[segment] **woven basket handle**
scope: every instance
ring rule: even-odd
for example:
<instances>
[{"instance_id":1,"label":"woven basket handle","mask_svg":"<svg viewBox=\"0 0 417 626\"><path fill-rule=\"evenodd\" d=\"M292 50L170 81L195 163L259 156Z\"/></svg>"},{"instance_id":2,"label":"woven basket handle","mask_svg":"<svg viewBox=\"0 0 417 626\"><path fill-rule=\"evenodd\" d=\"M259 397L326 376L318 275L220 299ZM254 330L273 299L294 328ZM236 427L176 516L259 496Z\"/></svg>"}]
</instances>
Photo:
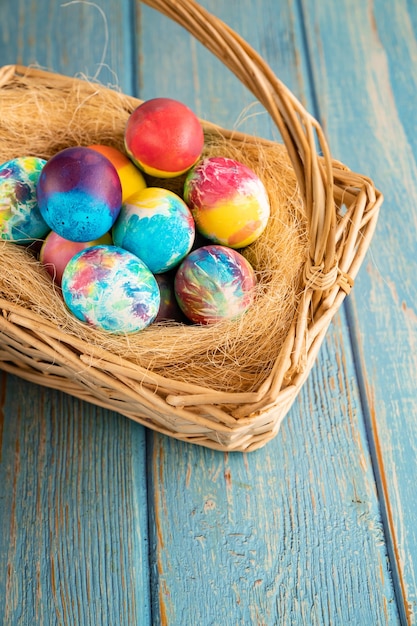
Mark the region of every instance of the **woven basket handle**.
<instances>
[{"instance_id":1,"label":"woven basket handle","mask_svg":"<svg viewBox=\"0 0 417 626\"><path fill-rule=\"evenodd\" d=\"M324 134L318 121L306 111L303 106L286 86L276 77L271 69L258 53L241 37L223 22L192 0L141 0L146 4L171 18L185 28L208 49L222 61L253 94L268 112L276 125L284 142L296 174L309 222L310 246L310 258L305 267L305 280L320 290L326 290L334 283L337 270L335 248L336 212L333 191L333 182L332 159ZM316 140L322 156L317 153Z\"/></svg>"}]
</instances>

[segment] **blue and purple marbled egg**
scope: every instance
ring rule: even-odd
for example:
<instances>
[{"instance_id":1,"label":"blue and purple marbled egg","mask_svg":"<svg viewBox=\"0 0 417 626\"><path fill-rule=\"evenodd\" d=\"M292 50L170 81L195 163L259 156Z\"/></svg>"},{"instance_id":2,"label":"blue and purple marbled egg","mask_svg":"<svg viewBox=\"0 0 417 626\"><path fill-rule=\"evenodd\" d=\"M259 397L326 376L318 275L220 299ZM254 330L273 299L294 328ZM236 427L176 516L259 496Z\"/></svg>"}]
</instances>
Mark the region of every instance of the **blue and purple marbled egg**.
<instances>
[{"instance_id":1,"label":"blue and purple marbled egg","mask_svg":"<svg viewBox=\"0 0 417 626\"><path fill-rule=\"evenodd\" d=\"M36 189L41 172L46 163L44 159L28 156L11 159L0 166L0 238L20 244L28 244L37 239L41 239L49 232L50 228L43 218L39 209L36 194Z\"/></svg>"},{"instance_id":2,"label":"blue and purple marbled egg","mask_svg":"<svg viewBox=\"0 0 417 626\"><path fill-rule=\"evenodd\" d=\"M72 257L64 269L61 286L64 300L69 310L79 319L94 327L117 334L122 334L140 331L152 323L157 316L160 304L160 292L155 278L143 262L134 255L127 251L112 245L97 245L83 250Z\"/></svg>"},{"instance_id":3,"label":"blue and purple marbled egg","mask_svg":"<svg viewBox=\"0 0 417 626\"><path fill-rule=\"evenodd\" d=\"M149 268L154 274L163 273L177 266L188 253L193 245L195 236L195 224L191 212L183 200L176 194L168 190L156 187L150 187L142 190L130 197L122 207L120 214L113 228L112 234L114 244L128 250L139 257Z\"/></svg>"},{"instance_id":4,"label":"blue and purple marbled egg","mask_svg":"<svg viewBox=\"0 0 417 626\"><path fill-rule=\"evenodd\" d=\"M95 150L84 147L70 147L57 153L44 165L37 187L37 199L42 216L51 229L65 239L80 242L91 241L99 238L109 231L119 214L122 201L122 191L120 179L114 166L105 156Z\"/></svg>"},{"instance_id":5,"label":"blue and purple marbled egg","mask_svg":"<svg viewBox=\"0 0 417 626\"><path fill-rule=\"evenodd\" d=\"M188 318L195 323L204 324L211 324L222 320L236 318L245 312L253 301L256 278L254 269L242 254L229 247L217 245L208 245L195 250L186 257L178 268L175 279L175 292L177 300L181 309Z\"/></svg>"}]
</instances>

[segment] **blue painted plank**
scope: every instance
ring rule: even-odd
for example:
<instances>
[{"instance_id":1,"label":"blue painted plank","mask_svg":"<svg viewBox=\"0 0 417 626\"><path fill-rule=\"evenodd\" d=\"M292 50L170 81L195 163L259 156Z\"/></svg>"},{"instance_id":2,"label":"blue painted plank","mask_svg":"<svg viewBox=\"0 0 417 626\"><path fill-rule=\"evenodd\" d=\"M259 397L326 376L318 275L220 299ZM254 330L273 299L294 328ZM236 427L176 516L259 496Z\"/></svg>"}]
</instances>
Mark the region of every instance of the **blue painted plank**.
<instances>
[{"instance_id":1,"label":"blue painted plank","mask_svg":"<svg viewBox=\"0 0 417 626\"><path fill-rule=\"evenodd\" d=\"M152 487L150 494L153 623L195 623L197 614L202 624L255 623L265 624L398 623L369 453L367 445L346 320L341 313L328 336L318 364L278 438L264 450L248 455L223 455L149 434L149 457ZM85 623L147 623L144 555L147 538L138 537L132 551L115 552L125 559L133 585L136 557L143 568L130 592L144 605L142 619L119 608L127 606L122 567L106 558L97 530L103 529L110 544L118 539L105 499L108 490L122 513L126 529L139 519L144 500L143 447L139 428L109 414L123 428L132 429L132 435L105 434L98 425L90 435L83 424L102 420L102 411L7 377L3 440L4 468L18 468L16 483L19 518L37 519L36 489L59 496L60 511L67 512L79 493L80 472L76 481L67 485L67 460L71 457L71 468L92 467L91 484L100 488L96 510L87 509L87 494L81 500L84 524L73 554L80 558L82 545L88 545L96 576L93 606L77 605L76 590L84 601L91 569L72 558L61 538L52 536L52 558L46 541L36 542L41 530L19 527L19 548L10 550L10 572L19 572L9 588L7 611L22 623L33 623L33 585L21 608L15 609L17 596L28 573L38 572L32 561L60 560L65 584L56 584L55 569L44 567L46 578L43 589L56 590L55 613ZM196 46L177 54L177 48L169 48L159 63L152 63L152 41L144 39L141 97L160 80L165 83L167 63L170 78L178 82L171 93L186 96L203 116L229 127L251 99L203 59ZM290 5L287 15L283 4L278 17L276 3L266 2L254 4L245 1L246 13L235 22L250 39L270 34L264 43L267 57L271 46L274 67L294 90L310 101L300 59L295 63L300 27L297 10ZM42 412L57 431L60 418L51 419L49 406L57 406L64 419L63 439L49 449L53 479L44 470L38 484L32 478L34 452L41 457L31 438L42 427ZM45 53L27 45L34 28L47 41L40 17L47 7L38 3L39 19L29 26L33 15L17 3L24 36L17 39L23 63ZM97 30L89 32L97 53L90 63L81 44L83 70L74 58L61 58L62 66L94 75L103 41ZM159 19L141 14L141 24L160 42L170 43ZM4 526L7 530L1 552L9 549L14 512L11 499L4 508ZM110 592L100 607L98 592L106 585L123 599L110 606ZM24 426L11 434L10 415L25 415ZM252 119L264 135L273 131L262 114ZM210 8L227 17L231 7L212 1ZM63 25L73 34L83 27L85 18ZM121 68L118 73L127 92L134 81ZM113 449L117 440L125 441L118 452L132 461L126 466ZM49 515L50 500L40 508L45 519ZM285 43L284 67L279 59L281 42ZM75 536L75 516L70 515L71 538ZM16 11L10 4L7 10L13 23ZM115 54L122 49L121 39L116 36ZM46 599L35 618L49 609ZM63 526L47 519L53 531ZM198 91L210 75L209 88ZM277 42L272 34L279 29L282 34ZM182 42L184 36L172 35L173 41ZM74 416L77 424L77 438L73 433ZM42 436L33 437L39 448ZM13 462L15 450L21 466ZM79 451L87 438L87 450ZM183 79L174 78L179 68ZM52 405L41 406L47 397ZM130 453L133 437L137 444ZM102 520L109 520L110 532ZM124 480L128 486L119 493Z\"/></svg>"},{"instance_id":2,"label":"blue painted plank","mask_svg":"<svg viewBox=\"0 0 417 626\"><path fill-rule=\"evenodd\" d=\"M7 0L0 2L0 64L18 63L28 65L33 64L71 76L80 75L99 80L102 84L116 86L126 93L131 94L134 89L134 72L132 52L135 38L134 19L135 12L134 3L130 1L102 0L97 3L86 0L72 0L48 3L44 0L18 0L14 3Z\"/></svg>"},{"instance_id":3,"label":"blue painted plank","mask_svg":"<svg viewBox=\"0 0 417 626\"><path fill-rule=\"evenodd\" d=\"M97 625L151 623L148 585L146 494L146 483L143 471L145 451L143 438L137 436L135 424L108 411L101 410L54 391L42 391L32 385L9 376L2 397L3 426L2 457L0 467L1 500L0 517L0 553L3 566L0 570L0 623L5 624L93 624Z\"/></svg>"},{"instance_id":4,"label":"blue painted plank","mask_svg":"<svg viewBox=\"0 0 417 626\"><path fill-rule=\"evenodd\" d=\"M152 600L155 623L169 624L199 623L204 624L395 624L399 622L369 450L346 317L343 312L336 318L310 379L275 440L256 453L229 455L194 448L151 433L149 450L151 519ZM240 114L253 105L253 98L220 63L168 20L157 18L150 8L141 9L142 41L141 98L162 94L185 100L199 115L227 127L233 127ZM304 47L298 7L286 2L245 2L243 7L210 0L203 3L262 51L282 80L306 103L312 103L306 60L299 56ZM254 109L262 114L247 119L242 130L266 136L274 135L268 119L255 104Z\"/></svg>"},{"instance_id":5,"label":"blue painted plank","mask_svg":"<svg viewBox=\"0 0 417 626\"><path fill-rule=\"evenodd\" d=\"M417 234L417 141L414 106L417 96L417 7L415 3L378 0L371 4L344 2L324 6L318 2L305 0L304 5L310 52L317 83L317 100L335 155L357 170L369 172L385 195L385 202L368 259L358 278L353 298L349 302L348 311L357 362L361 372L360 384L382 506L395 582L404 623L417 624L417 510L413 477L417 474L417 378L416 374L417 334L416 314Z\"/></svg>"},{"instance_id":6,"label":"blue painted plank","mask_svg":"<svg viewBox=\"0 0 417 626\"><path fill-rule=\"evenodd\" d=\"M143 428L113 413L86 404L51 390L40 388L10 376L2 375L0 494L0 623L9 625L63 624L129 626L133 624L151 625L149 581L145 435ZM107 84L117 85L126 92L132 91L134 82L131 60L134 32L132 25L133 2L110 1L61 4L40 0L35 2L3 0L0 4L0 63L37 64L68 75L83 74ZM109 38L106 48L106 19Z\"/></svg>"},{"instance_id":7,"label":"blue painted plank","mask_svg":"<svg viewBox=\"0 0 417 626\"><path fill-rule=\"evenodd\" d=\"M226 66L185 30L147 6L139 3L140 27L138 42L141 51L136 54L142 59L136 87L139 98L146 99L160 95L180 99L192 108L200 118L209 120L227 128L237 129L243 132L279 140L279 133L265 110L252 94L230 71ZM305 71L305 62L296 11L293 6L288 14L287 2L281 0L280 4L266 1L256 4L251 0L242 0L239 4L225 3L221 0L212 0L208 2L199 2L216 16L227 21L229 17L238 21L240 35L245 39L263 56L270 60L272 68L284 83L293 85L295 94L305 104L313 98L309 83L303 83L301 76ZM280 19L280 13L286 14Z\"/></svg>"},{"instance_id":8,"label":"blue painted plank","mask_svg":"<svg viewBox=\"0 0 417 626\"><path fill-rule=\"evenodd\" d=\"M371 461L366 445L357 388L351 368L351 357L344 344L349 342L339 316L336 325L327 338L318 364L276 439L261 450L247 454L227 454L197 449L161 436L153 436L149 454L151 473L151 549L155 563L152 599L155 624L277 625L298 624L317 626L336 624L399 624L389 566L384 547L384 532L380 517Z\"/></svg>"}]
</instances>

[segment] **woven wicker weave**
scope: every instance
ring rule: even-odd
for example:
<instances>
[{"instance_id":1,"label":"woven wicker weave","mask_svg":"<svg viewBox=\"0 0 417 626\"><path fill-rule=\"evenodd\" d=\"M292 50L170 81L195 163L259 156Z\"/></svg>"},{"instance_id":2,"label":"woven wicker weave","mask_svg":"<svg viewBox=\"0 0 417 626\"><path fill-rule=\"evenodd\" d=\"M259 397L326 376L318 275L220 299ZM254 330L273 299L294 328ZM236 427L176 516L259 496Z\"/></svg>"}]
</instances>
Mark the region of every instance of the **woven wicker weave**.
<instances>
[{"instance_id":1,"label":"woven wicker weave","mask_svg":"<svg viewBox=\"0 0 417 626\"><path fill-rule=\"evenodd\" d=\"M277 79L264 61L229 27L190 0L144 0L150 5L178 22L224 62L251 91L272 117L282 137L295 172L309 222L310 249L303 273L303 294L292 325L270 375L255 392L225 392L172 380L140 367L92 343L66 335L62 330L25 307L4 300L0 300L0 367L29 381L60 390L102 407L114 410L150 428L182 440L220 450L255 450L274 437L312 367L329 324L352 286L374 232L382 197L369 178L353 172L332 159L320 125L304 108L289 90ZM29 79L49 82L55 86L77 80L13 65L0 69L0 88L6 86L15 75L24 73ZM251 137L244 135L244 141L251 141Z\"/></svg>"}]
</instances>

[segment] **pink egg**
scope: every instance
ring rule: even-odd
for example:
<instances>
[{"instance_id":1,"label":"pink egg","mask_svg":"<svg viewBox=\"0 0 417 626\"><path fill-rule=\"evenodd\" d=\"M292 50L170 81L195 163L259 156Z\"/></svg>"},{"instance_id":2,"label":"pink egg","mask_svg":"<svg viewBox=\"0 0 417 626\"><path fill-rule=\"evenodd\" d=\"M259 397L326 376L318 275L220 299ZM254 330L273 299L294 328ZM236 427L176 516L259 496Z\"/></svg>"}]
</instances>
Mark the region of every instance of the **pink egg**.
<instances>
[{"instance_id":1,"label":"pink egg","mask_svg":"<svg viewBox=\"0 0 417 626\"><path fill-rule=\"evenodd\" d=\"M64 270L69 261L75 254L84 249L99 244L111 244L112 240L110 234L106 233L103 237L94 241L86 242L75 242L65 239L53 231L51 231L45 240L40 250L39 259L53 279L56 284L60 286Z\"/></svg>"},{"instance_id":2,"label":"pink egg","mask_svg":"<svg viewBox=\"0 0 417 626\"><path fill-rule=\"evenodd\" d=\"M204 136L202 127L197 117L185 104L169 98L155 98L146 101L137 107L129 117L125 132L125 145L127 153L137 166L146 173L156 177L168 178L177 176L189 170L197 161L201 155L204 144Z\"/></svg>"}]
</instances>

